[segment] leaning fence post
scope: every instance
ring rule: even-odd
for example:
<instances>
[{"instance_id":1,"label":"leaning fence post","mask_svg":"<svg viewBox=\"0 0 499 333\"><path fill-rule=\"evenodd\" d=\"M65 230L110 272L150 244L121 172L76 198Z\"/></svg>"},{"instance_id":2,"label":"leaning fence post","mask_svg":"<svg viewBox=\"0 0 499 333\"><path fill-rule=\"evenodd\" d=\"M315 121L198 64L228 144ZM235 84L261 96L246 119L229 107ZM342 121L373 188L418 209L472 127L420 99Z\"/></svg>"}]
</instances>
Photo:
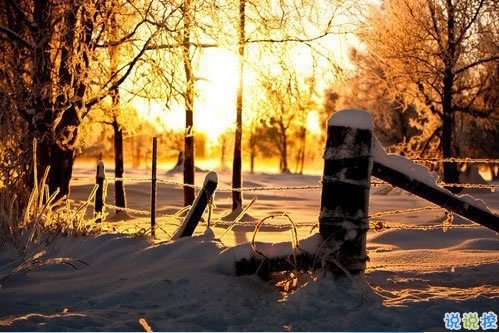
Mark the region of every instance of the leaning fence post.
<instances>
[{"instance_id":1,"label":"leaning fence post","mask_svg":"<svg viewBox=\"0 0 499 333\"><path fill-rule=\"evenodd\" d=\"M345 109L335 113L329 118L326 145L324 156L324 170L322 182L321 207L319 219L319 231L325 241L324 250L325 258L329 269L336 275L344 275L346 270L351 274L364 273L368 258L366 248L366 234L369 228L368 214L370 182L373 160L371 155L372 145L372 121L368 112L355 109Z\"/></svg>"},{"instance_id":2,"label":"leaning fence post","mask_svg":"<svg viewBox=\"0 0 499 333\"><path fill-rule=\"evenodd\" d=\"M96 185L98 186L95 197L95 204L94 208L95 212L94 214L95 218L95 222L101 222L102 220L103 198L103 186L105 178L105 174L104 163L101 158L97 163L96 176Z\"/></svg>"},{"instance_id":3,"label":"leaning fence post","mask_svg":"<svg viewBox=\"0 0 499 333\"><path fill-rule=\"evenodd\" d=\"M197 195L193 203L191 208L176 232L171 239L177 239L182 237L191 236L200 220L202 215L205 210L210 199L213 195L218 183L218 178L216 172L210 171L205 177L204 183L202 188Z\"/></svg>"}]
</instances>

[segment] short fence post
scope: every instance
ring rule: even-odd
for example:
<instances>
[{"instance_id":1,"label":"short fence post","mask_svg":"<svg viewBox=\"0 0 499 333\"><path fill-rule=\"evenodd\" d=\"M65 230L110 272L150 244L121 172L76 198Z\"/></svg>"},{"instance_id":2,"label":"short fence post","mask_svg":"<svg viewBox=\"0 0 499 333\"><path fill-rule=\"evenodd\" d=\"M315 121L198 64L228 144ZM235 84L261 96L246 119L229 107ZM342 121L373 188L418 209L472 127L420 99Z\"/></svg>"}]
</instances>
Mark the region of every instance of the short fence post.
<instances>
[{"instance_id":1,"label":"short fence post","mask_svg":"<svg viewBox=\"0 0 499 333\"><path fill-rule=\"evenodd\" d=\"M371 155L372 145L372 121L368 112L354 109L346 109L335 113L328 119L328 129L326 147L324 155L325 164L322 182L321 207L319 219L319 231L325 241L324 252L328 269L336 275L364 273L368 258L366 248L366 234L369 228L368 214L370 181L373 159Z\"/></svg>"},{"instance_id":2,"label":"short fence post","mask_svg":"<svg viewBox=\"0 0 499 333\"><path fill-rule=\"evenodd\" d=\"M95 197L95 203L94 210L95 222L100 222L102 221L103 199L103 189L105 177L105 174L104 163L101 158L97 163L96 176L96 185L98 186Z\"/></svg>"},{"instance_id":3,"label":"short fence post","mask_svg":"<svg viewBox=\"0 0 499 333\"><path fill-rule=\"evenodd\" d=\"M195 229L200 220L202 215L206 208L210 199L213 195L218 183L218 178L216 172L210 171L206 176L202 188L197 195L193 203L191 208L180 226L176 232L171 239L177 239L183 237L192 236Z\"/></svg>"},{"instance_id":4,"label":"short fence post","mask_svg":"<svg viewBox=\"0 0 499 333\"><path fill-rule=\"evenodd\" d=\"M152 145L152 169L151 174L152 172L151 181L151 213L150 211L151 217L151 236L155 238L155 228L156 206L156 194L157 172L156 168L157 164L157 137L153 137Z\"/></svg>"}]
</instances>

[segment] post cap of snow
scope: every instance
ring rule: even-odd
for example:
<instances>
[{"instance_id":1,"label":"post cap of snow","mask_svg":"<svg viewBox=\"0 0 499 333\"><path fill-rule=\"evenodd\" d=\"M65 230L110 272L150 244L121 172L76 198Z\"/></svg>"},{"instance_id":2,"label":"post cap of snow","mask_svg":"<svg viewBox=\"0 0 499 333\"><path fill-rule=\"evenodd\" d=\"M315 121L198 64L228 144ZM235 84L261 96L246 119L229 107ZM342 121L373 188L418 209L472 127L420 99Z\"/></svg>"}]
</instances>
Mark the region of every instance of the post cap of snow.
<instances>
[{"instance_id":1,"label":"post cap of snow","mask_svg":"<svg viewBox=\"0 0 499 333\"><path fill-rule=\"evenodd\" d=\"M100 159L97 163L97 169L96 176L102 178L106 177L105 176L105 173L104 162L101 160Z\"/></svg>"},{"instance_id":2,"label":"post cap of snow","mask_svg":"<svg viewBox=\"0 0 499 333\"><path fill-rule=\"evenodd\" d=\"M212 171L211 171L206 174L204 182L204 185L206 185L210 182L219 184L218 183L218 177L216 172Z\"/></svg>"},{"instance_id":3,"label":"post cap of snow","mask_svg":"<svg viewBox=\"0 0 499 333\"><path fill-rule=\"evenodd\" d=\"M346 108L338 111L332 114L329 118L328 123L328 127L335 126L347 127L372 130L373 126L372 120L370 114L366 111L361 109L353 108Z\"/></svg>"}]
</instances>

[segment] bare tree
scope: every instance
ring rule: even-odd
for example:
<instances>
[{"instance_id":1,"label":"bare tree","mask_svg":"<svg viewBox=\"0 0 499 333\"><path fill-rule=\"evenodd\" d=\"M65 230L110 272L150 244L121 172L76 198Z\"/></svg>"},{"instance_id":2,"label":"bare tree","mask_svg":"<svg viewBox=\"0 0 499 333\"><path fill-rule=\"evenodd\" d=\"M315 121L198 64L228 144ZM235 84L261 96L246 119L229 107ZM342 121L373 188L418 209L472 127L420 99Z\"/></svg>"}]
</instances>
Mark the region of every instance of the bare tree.
<instances>
[{"instance_id":1,"label":"bare tree","mask_svg":"<svg viewBox=\"0 0 499 333\"><path fill-rule=\"evenodd\" d=\"M236 122L235 135L232 176L232 210L235 211L242 208L242 192L238 190L242 185L242 131L243 127L242 123L243 103L244 61L246 36L245 32L246 26L246 0L239 0L238 46L239 64L239 84L237 92L236 109Z\"/></svg>"},{"instance_id":2,"label":"bare tree","mask_svg":"<svg viewBox=\"0 0 499 333\"><path fill-rule=\"evenodd\" d=\"M147 38L137 49L109 80L102 82L96 74L100 71L99 52L112 44L137 42L135 34L144 21L139 21L119 40L111 40L107 23L111 8L120 8L127 7L132 11L137 8L131 0L121 1L121 6L113 7L106 1L79 1L33 0L13 1L9 0L0 3L0 41L5 52L1 59L2 77L2 95L6 98L9 109L2 109L0 112L15 112L24 123L27 129L26 134L15 139L23 141L17 148L24 148L27 153L16 171L22 178L21 182L32 187L42 177L45 170L49 168L48 183L50 193L58 192L57 197L61 198L68 194L78 135L81 120L87 116L93 106L118 88L122 84L138 61L143 53L143 47L148 43ZM34 170L30 145L36 139L36 172L38 179L33 181Z\"/></svg>"},{"instance_id":3,"label":"bare tree","mask_svg":"<svg viewBox=\"0 0 499 333\"><path fill-rule=\"evenodd\" d=\"M236 189L241 186L242 127L243 113L246 106L244 105L247 87L244 87L244 67L265 67L266 59L260 58L263 53L260 49L273 48L280 44L284 49L289 44L303 43L327 60L330 74L332 69L338 69L329 54L330 50L326 46L328 37L340 31L338 23L332 21L336 16L340 16L351 8L345 5L348 1L333 1L312 2L299 0L287 1L275 1L265 2L242 0L227 1L218 7L220 16L225 18L226 23L220 27L224 37L218 45L230 48L237 44L237 53L240 60L239 77L240 81L236 105L236 123L232 185L233 189L232 198L233 211L242 205L242 193ZM260 62L247 61L247 59L256 59ZM272 53L266 53L265 57L272 57ZM238 17L234 24L233 17Z\"/></svg>"},{"instance_id":4,"label":"bare tree","mask_svg":"<svg viewBox=\"0 0 499 333\"><path fill-rule=\"evenodd\" d=\"M495 0L468 0L464 1L446 0L386 0L381 7L374 7L365 22L363 30L359 35L364 42L377 67L381 69L382 76L377 77L394 99L403 96L403 100L414 105L420 113L419 120L424 140L439 139L438 147L444 158L460 156L457 134L456 119L458 114L465 114L482 122L497 121L497 100L492 104L485 104L481 97L489 85L491 75L487 71L487 64L498 63L499 59L497 20L498 8ZM454 183L459 181L459 172L456 163L444 162L444 182Z\"/></svg>"},{"instance_id":5,"label":"bare tree","mask_svg":"<svg viewBox=\"0 0 499 333\"><path fill-rule=\"evenodd\" d=\"M290 50L283 50L282 46L278 45L279 51L273 51L274 57L279 52L283 52L278 62L271 65L272 70L267 72L263 71L259 73L259 81L263 89L262 97L256 97L259 101L258 107L262 108L266 112L265 120L270 129L267 133L269 136L269 140L275 147L279 154L280 160L280 164L279 168L282 173L290 173L289 159L291 142L298 146L298 161L297 165L298 171L303 171L303 167L299 167L300 159L304 159L305 155L306 130L308 114L315 107L314 94L315 96L313 79L309 76L300 76L297 69L286 57Z\"/></svg>"},{"instance_id":6,"label":"bare tree","mask_svg":"<svg viewBox=\"0 0 499 333\"><path fill-rule=\"evenodd\" d=\"M161 29L161 32L147 48L148 52L146 60L147 65L138 76L138 89L134 89L132 93L147 99L162 100L168 108L182 107L185 112L185 128L183 157L184 205L190 205L195 199L195 143L196 127L194 123L195 102L196 98L196 72L200 56L200 49L211 47L216 47L211 30L216 30L213 26L207 25L204 20L208 20L210 12L210 3L203 1L186 0L174 5L169 1L159 1L153 15L147 18L148 23Z\"/></svg>"}]
</instances>

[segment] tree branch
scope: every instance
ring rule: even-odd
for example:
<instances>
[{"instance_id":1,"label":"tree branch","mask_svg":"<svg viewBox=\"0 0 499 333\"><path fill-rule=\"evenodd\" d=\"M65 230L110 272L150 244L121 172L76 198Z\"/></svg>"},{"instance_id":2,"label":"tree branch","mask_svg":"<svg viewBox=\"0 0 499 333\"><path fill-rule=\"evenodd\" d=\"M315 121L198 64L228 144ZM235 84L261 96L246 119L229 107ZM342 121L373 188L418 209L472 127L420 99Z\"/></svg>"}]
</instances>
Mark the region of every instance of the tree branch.
<instances>
[{"instance_id":1,"label":"tree branch","mask_svg":"<svg viewBox=\"0 0 499 333\"><path fill-rule=\"evenodd\" d=\"M24 46L32 50L35 49L35 45L25 39L17 33L7 27L3 26L0 25L0 32L2 32L6 34L9 38L6 39L12 42L16 41L23 45Z\"/></svg>"},{"instance_id":2,"label":"tree branch","mask_svg":"<svg viewBox=\"0 0 499 333\"><path fill-rule=\"evenodd\" d=\"M90 99L85 103L86 111L82 115L82 119L86 117L90 111L92 106L99 102L103 99L109 95L121 85L126 79L130 74L133 69L138 62L146 51L149 44L156 34L152 34L148 39L141 50L127 66L128 67L125 73L120 78L113 82L111 86L107 90L105 93ZM111 78L104 86L113 79ZM111 77L113 77L117 74L115 74Z\"/></svg>"},{"instance_id":3,"label":"tree branch","mask_svg":"<svg viewBox=\"0 0 499 333\"><path fill-rule=\"evenodd\" d=\"M127 41L136 34L136 33L140 26L146 22L145 19L137 24L131 32L121 38L117 40L109 41L105 43L101 44L97 44L96 47L103 48L118 46Z\"/></svg>"},{"instance_id":4,"label":"tree branch","mask_svg":"<svg viewBox=\"0 0 499 333\"><path fill-rule=\"evenodd\" d=\"M476 61L469 64L458 69L453 73L457 75L471 68L479 65L485 63L497 60L499 60L499 54L495 54L491 56L486 58L482 58L477 60Z\"/></svg>"},{"instance_id":5,"label":"tree branch","mask_svg":"<svg viewBox=\"0 0 499 333\"><path fill-rule=\"evenodd\" d=\"M433 2L432 1L428 1L428 6L431 16L434 32L435 30L435 39L436 39L440 49L441 53L444 49L442 41L441 31L438 25L438 20L436 16L435 6Z\"/></svg>"},{"instance_id":6,"label":"tree branch","mask_svg":"<svg viewBox=\"0 0 499 333\"><path fill-rule=\"evenodd\" d=\"M29 29L32 30L38 30L39 28L38 24L32 20L28 18L23 10L20 6L19 1L8 0L9 3L15 10L20 16L24 22L25 21L27 24Z\"/></svg>"},{"instance_id":7,"label":"tree branch","mask_svg":"<svg viewBox=\"0 0 499 333\"><path fill-rule=\"evenodd\" d=\"M276 39L271 38L265 39L266 38L260 39L247 40L245 43L249 44L252 43L278 43L295 42L299 42L303 43L315 41L325 37L329 35L334 34L333 32L326 32L322 34L314 37L308 38L288 37L290 38Z\"/></svg>"},{"instance_id":8,"label":"tree branch","mask_svg":"<svg viewBox=\"0 0 499 333\"><path fill-rule=\"evenodd\" d=\"M494 110L493 108L487 109L483 109L475 107L459 105L453 105L453 110L468 114L476 118L487 118Z\"/></svg>"},{"instance_id":9,"label":"tree branch","mask_svg":"<svg viewBox=\"0 0 499 333\"><path fill-rule=\"evenodd\" d=\"M425 91L423 83L419 82L417 82L418 89L423 95L425 99L425 105L429 108L432 113L437 114L441 118L443 117L443 113L435 107L432 100L429 95Z\"/></svg>"},{"instance_id":10,"label":"tree branch","mask_svg":"<svg viewBox=\"0 0 499 333\"><path fill-rule=\"evenodd\" d=\"M182 43L177 43L175 44L156 44L147 46L146 51L152 50L171 49L184 47ZM215 43L194 43L190 42L190 45L195 47L202 48L214 48L219 47L219 45Z\"/></svg>"},{"instance_id":11,"label":"tree branch","mask_svg":"<svg viewBox=\"0 0 499 333\"><path fill-rule=\"evenodd\" d=\"M475 12L473 16L470 20L467 25L466 25L461 29L459 37L456 39L456 43L460 45L462 41L466 34L466 33L471 27L476 20L477 22L477 19L481 9L483 6L485 2L485 0L481 0L477 7Z\"/></svg>"}]
</instances>

